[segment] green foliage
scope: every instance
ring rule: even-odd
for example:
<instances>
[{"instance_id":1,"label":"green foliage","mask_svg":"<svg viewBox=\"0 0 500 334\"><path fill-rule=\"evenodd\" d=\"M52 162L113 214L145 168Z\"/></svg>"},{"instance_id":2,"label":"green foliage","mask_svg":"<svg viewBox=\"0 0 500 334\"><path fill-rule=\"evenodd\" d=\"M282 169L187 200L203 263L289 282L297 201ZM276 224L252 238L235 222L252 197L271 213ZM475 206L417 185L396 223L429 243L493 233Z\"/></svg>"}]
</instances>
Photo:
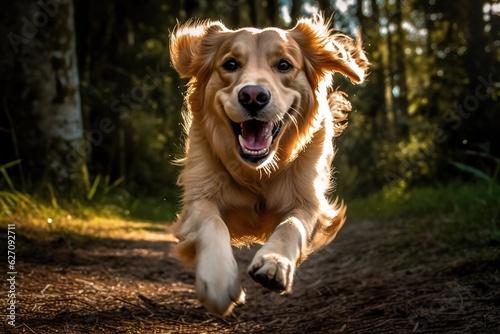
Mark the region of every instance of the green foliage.
<instances>
[{"instance_id":1,"label":"green foliage","mask_svg":"<svg viewBox=\"0 0 500 334\"><path fill-rule=\"evenodd\" d=\"M10 190L14 192L15 190L15 188L13 183L6 169L16 165L17 165L22 161L20 160L16 160L2 165L0 167L0 172L2 175Z\"/></svg>"},{"instance_id":2,"label":"green foliage","mask_svg":"<svg viewBox=\"0 0 500 334\"><path fill-rule=\"evenodd\" d=\"M465 1L445 2L421 0L393 1L350 1L346 10L339 10L340 4L334 1L309 1L306 11L305 1L278 2L288 6L291 22L271 11L277 1L192 1L102 2L75 0L76 34L84 130L95 137L87 137L89 149L86 159L91 182L83 201L99 202L119 188L135 197L167 198L167 202L176 203L178 192L175 184L179 169L170 163L181 153L181 114L186 79L180 79L171 66L168 53L168 34L178 22L184 22L191 18L221 20L230 27L279 25L286 28L293 25L298 15L310 15L313 7L334 14L334 27L348 33L360 32L371 66L366 82L358 87L339 75L335 75L335 84L348 93L353 106L348 128L338 141L338 154L334 162L339 171L339 190L342 196L365 195L389 186L402 190L425 184L433 184L434 180L467 179L471 176L497 179L490 163L482 157L470 157L464 151L481 150L492 155L500 156L498 121L500 106L499 74L498 29L498 12L493 11L490 1ZM3 146L0 164L1 184L12 192L21 189L33 194L43 187L54 209L61 204L59 197L45 179L23 174L23 166L18 159L24 143L15 140L8 118L3 115L7 107L0 104L0 140ZM7 106L12 114L22 110L22 106ZM492 83L480 86L491 77ZM13 130L29 132L30 128Z\"/></svg>"},{"instance_id":3,"label":"green foliage","mask_svg":"<svg viewBox=\"0 0 500 334\"><path fill-rule=\"evenodd\" d=\"M362 11L361 2L356 2L348 13L341 14L352 20L358 20L365 42L365 48L372 64L367 82L361 87L352 87L340 80L341 89L348 91L355 111L350 116L349 126L338 142L339 156L335 163L340 172L340 189L348 195L365 193L390 185L396 185L404 189L425 184L431 184L437 179L443 181L458 178L467 179L471 172L457 174L448 161L455 161L492 175L483 157L470 158L465 151L478 150L495 155L500 155L500 139L498 130L499 90L492 87L498 79L498 54L487 50L498 50L498 37L491 29L498 24L498 16L483 13L489 6L489 2L473 2L459 1L451 3L410 0L412 1L372 2L371 8ZM350 183L342 182L345 177Z\"/></svg>"},{"instance_id":4,"label":"green foliage","mask_svg":"<svg viewBox=\"0 0 500 334\"><path fill-rule=\"evenodd\" d=\"M14 212L20 211L37 210L37 206L35 200L28 194L23 193L16 190L14 184L11 179L7 170L9 168L19 164L22 161L16 160L11 162L4 164L0 166L0 172L9 189L8 191L0 190L0 218L10 215Z\"/></svg>"},{"instance_id":5,"label":"green foliage","mask_svg":"<svg viewBox=\"0 0 500 334\"><path fill-rule=\"evenodd\" d=\"M87 195L87 200L91 202L94 197L99 187L100 186L101 186L103 195L107 194L112 190L117 187L123 182L124 178L122 177L119 178L112 183L110 185L110 177L106 176L103 181L102 183L101 181L102 177L100 173L99 175L97 175Z\"/></svg>"},{"instance_id":6,"label":"green foliage","mask_svg":"<svg viewBox=\"0 0 500 334\"><path fill-rule=\"evenodd\" d=\"M13 190L15 191L0 191L0 219L14 214L18 212L38 212L39 208L37 201L33 197L28 194L23 193Z\"/></svg>"},{"instance_id":7,"label":"green foliage","mask_svg":"<svg viewBox=\"0 0 500 334\"><path fill-rule=\"evenodd\" d=\"M162 221L173 222L175 219L179 208L176 202L169 201L165 198L161 199L157 198L140 198L132 201L128 214L130 217L134 217L136 219L161 222Z\"/></svg>"},{"instance_id":8,"label":"green foliage","mask_svg":"<svg viewBox=\"0 0 500 334\"><path fill-rule=\"evenodd\" d=\"M432 187L417 188L407 191L403 191L393 188L387 188L380 192L372 194L365 198L348 201L348 216L356 220L368 220L377 222L394 224L409 234L413 233L426 234L434 241L440 240L448 245L460 246L464 242L468 244L495 243L500 243L500 185L493 183L477 183L471 184L453 183L445 186L439 185Z\"/></svg>"},{"instance_id":9,"label":"green foliage","mask_svg":"<svg viewBox=\"0 0 500 334\"><path fill-rule=\"evenodd\" d=\"M474 184L452 183L446 186L440 185L418 188L407 191L389 187L382 191L354 201L350 206L350 210L357 219L363 218L379 221L405 219L422 219L428 216L445 215L456 218L465 217L477 217L483 212L491 212L496 209L500 214L500 186L496 184L486 184L482 183Z\"/></svg>"},{"instance_id":10,"label":"green foliage","mask_svg":"<svg viewBox=\"0 0 500 334\"><path fill-rule=\"evenodd\" d=\"M138 219L142 220L169 223L175 219L176 207L177 202L166 198L159 199L151 197L145 197L135 198L122 188L118 187L117 183L107 185L106 180L99 182L99 176L94 183L92 188L86 198L68 198L58 193L49 185L33 195L17 191L0 191L0 219L6 219L10 221L14 219L27 220L45 220L49 217L54 220L65 220L67 216L79 219L107 218L120 219Z\"/></svg>"},{"instance_id":11,"label":"green foliage","mask_svg":"<svg viewBox=\"0 0 500 334\"><path fill-rule=\"evenodd\" d=\"M115 217L123 219L131 218L155 221L172 221L175 217L176 201L171 199L176 192L169 191L171 196L160 201L150 198L134 198L126 191L119 187L125 178L121 177L110 183L110 176L97 175L85 198L68 198L63 194L57 193L52 184L48 183L33 195L16 190L6 169L21 163L17 160L0 166L0 171L10 190L0 191L0 219L12 219L16 217L30 217L36 219L42 219L42 217L73 217L81 218L104 217Z\"/></svg>"},{"instance_id":12,"label":"green foliage","mask_svg":"<svg viewBox=\"0 0 500 334\"><path fill-rule=\"evenodd\" d=\"M483 180L489 183L494 183L495 179L479 169L459 162L451 161L452 164L458 169L471 174L478 178Z\"/></svg>"}]
</instances>

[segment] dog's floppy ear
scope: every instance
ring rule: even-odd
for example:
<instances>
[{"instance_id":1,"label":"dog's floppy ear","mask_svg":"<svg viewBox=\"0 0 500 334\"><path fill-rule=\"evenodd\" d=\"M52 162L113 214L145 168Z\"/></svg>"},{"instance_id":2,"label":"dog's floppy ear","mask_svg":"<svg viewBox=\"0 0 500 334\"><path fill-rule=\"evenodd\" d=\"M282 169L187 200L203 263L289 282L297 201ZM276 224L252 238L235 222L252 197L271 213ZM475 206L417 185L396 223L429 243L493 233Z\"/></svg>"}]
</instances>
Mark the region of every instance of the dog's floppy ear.
<instances>
[{"instance_id":1,"label":"dog's floppy ear","mask_svg":"<svg viewBox=\"0 0 500 334\"><path fill-rule=\"evenodd\" d=\"M174 67L181 77L196 77L204 67L206 67L213 58L217 49L214 38L213 37L219 32L228 30L222 23L218 22L205 21L195 23L189 22L183 25L178 25L170 35L170 55L172 63Z\"/></svg>"},{"instance_id":2,"label":"dog's floppy ear","mask_svg":"<svg viewBox=\"0 0 500 334\"><path fill-rule=\"evenodd\" d=\"M325 21L321 15L317 15L310 18L304 18L299 20L294 28L289 31L290 35L299 45L304 55L307 75L318 82L328 73L334 71L339 72L350 78L355 83L363 83L369 63L362 48L361 39L359 36L354 40L344 34L332 32L329 27L330 21Z\"/></svg>"}]
</instances>

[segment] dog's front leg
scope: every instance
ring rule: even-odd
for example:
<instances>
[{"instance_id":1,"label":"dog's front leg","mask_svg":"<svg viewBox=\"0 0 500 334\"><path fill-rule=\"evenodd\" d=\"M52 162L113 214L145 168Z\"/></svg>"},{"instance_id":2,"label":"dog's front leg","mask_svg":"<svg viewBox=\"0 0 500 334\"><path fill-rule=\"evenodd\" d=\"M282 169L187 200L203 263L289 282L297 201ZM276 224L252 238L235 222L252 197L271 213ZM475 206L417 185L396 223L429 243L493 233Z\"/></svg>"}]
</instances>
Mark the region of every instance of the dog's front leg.
<instances>
[{"instance_id":1,"label":"dog's front leg","mask_svg":"<svg viewBox=\"0 0 500 334\"><path fill-rule=\"evenodd\" d=\"M265 287L278 292L290 293L292 289L293 279L297 264L306 258L308 236L311 232L306 229L307 225L296 216L292 216L277 226L275 230L263 247L258 251L248 269L248 272L253 279Z\"/></svg>"},{"instance_id":2,"label":"dog's front leg","mask_svg":"<svg viewBox=\"0 0 500 334\"><path fill-rule=\"evenodd\" d=\"M217 207L208 201L197 201L185 208L182 216L186 218L181 223L179 235L181 241L174 250L182 259L184 252L195 254L194 262L196 269L196 280L195 285L198 298L207 309L219 315L225 316L230 313L235 305L244 303L245 294L241 288L239 274L236 262L234 258L230 242L230 236L227 226L221 218Z\"/></svg>"}]
</instances>

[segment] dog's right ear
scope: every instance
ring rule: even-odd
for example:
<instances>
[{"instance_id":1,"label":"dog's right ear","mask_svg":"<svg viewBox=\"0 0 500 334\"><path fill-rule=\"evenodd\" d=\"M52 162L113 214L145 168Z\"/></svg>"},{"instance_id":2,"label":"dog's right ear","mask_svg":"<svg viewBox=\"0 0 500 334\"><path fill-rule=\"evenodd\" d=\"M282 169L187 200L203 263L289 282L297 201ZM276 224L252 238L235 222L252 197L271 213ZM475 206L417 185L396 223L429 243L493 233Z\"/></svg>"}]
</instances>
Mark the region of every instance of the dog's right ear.
<instances>
[{"instance_id":1,"label":"dog's right ear","mask_svg":"<svg viewBox=\"0 0 500 334\"><path fill-rule=\"evenodd\" d=\"M170 35L170 55L173 66L180 75L180 76L189 78L198 76L203 69L209 66L214 57L217 50L217 33L229 30L220 22L204 21L206 22L189 22L183 25L178 25Z\"/></svg>"}]
</instances>

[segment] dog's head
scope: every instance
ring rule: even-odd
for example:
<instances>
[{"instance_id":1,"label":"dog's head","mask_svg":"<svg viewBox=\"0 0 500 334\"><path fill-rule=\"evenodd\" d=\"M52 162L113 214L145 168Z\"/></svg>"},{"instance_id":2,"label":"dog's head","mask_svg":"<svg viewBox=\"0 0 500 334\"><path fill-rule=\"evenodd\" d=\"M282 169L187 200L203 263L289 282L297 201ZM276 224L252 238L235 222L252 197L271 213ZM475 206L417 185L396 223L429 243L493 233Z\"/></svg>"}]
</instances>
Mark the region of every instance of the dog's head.
<instances>
[{"instance_id":1,"label":"dog's head","mask_svg":"<svg viewBox=\"0 0 500 334\"><path fill-rule=\"evenodd\" d=\"M225 161L237 159L247 166L256 169L261 168L277 160L288 160L290 152L300 150L297 146L308 144L302 137L311 132L311 127L318 126L317 118L320 107L327 98L327 90L331 84L333 72L340 72L356 83L363 82L368 63L359 43L342 34L332 32L321 16L310 19L301 19L294 28L287 30L269 28L261 30L250 28L231 30L219 22L207 22L180 26L171 34L170 49L172 63L181 76L191 78L188 100L194 122L198 122L206 128L205 134L215 152Z\"/></svg>"}]
</instances>

